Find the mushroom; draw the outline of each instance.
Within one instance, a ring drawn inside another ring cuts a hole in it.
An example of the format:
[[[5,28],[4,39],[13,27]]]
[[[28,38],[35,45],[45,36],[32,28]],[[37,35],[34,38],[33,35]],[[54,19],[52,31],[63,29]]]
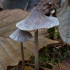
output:
[[[22,30],[28,31],[35,30],[35,70],[39,70],[39,66],[38,57],[38,29],[46,28],[50,28],[54,26],[59,25],[59,20],[55,17],[49,16],[49,17],[43,14],[42,11],[36,9],[34,10],[33,10],[31,14],[29,15],[31,16],[29,16],[25,19],[17,23],[16,26],[17,27]]]
[[[24,56],[23,43],[21,42],[24,42],[30,39],[31,37],[32,39],[32,37],[31,33],[27,32],[28,31],[23,31],[19,29],[17,29],[14,33],[10,35],[10,38],[21,43],[21,49],[22,61],[22,70],[24,70],[25,66]]]

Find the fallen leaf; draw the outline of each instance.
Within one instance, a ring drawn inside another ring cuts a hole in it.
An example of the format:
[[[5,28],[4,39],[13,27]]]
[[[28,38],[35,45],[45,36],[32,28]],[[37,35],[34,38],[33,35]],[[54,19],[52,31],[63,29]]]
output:
[[[68,1],[68,0],[66,2],[66,4],[65,2],[63,9],[62,7],[62,11],[58,14],[59,21],[60,19],[59,32],[61,37],[64,42],[70,44],[70,5]]]
[[[24,70],[34,70],[32,67],[26,66]]]
[[[24,19],[29,16],[27,15],[30,15],[30,12],[25,11],[20,9],[14,9],[10,10],[4,10],[0,12],[0,36],[7,37],[8,37],[12,30],[13,32],[16,28],[16,23],[23,19]]]

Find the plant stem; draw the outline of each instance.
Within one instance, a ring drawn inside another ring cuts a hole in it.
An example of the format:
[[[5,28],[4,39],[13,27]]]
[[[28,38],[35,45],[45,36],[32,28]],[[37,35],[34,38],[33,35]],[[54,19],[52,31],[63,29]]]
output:
[[[38,55],[38,30],[36,30],[35,33],[35,70],[39,70],[39,66]]]
[[[21,50],[22,62],[22,70],[24,70],[25,65],[24,56],[24,52],[23,43],[21,41]]]

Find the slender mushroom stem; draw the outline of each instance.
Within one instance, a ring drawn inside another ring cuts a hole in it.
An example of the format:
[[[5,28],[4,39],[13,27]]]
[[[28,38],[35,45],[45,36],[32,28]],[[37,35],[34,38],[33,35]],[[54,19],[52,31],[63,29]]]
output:
[[[25,64],[24,58],[24,54],[23,43],[21,41],[21,49],[22,61],[22,70],[24,70]]]
[[[39,30],[35,31],[35,70],[39,70],[39,66],[38,57],[38,31]]]

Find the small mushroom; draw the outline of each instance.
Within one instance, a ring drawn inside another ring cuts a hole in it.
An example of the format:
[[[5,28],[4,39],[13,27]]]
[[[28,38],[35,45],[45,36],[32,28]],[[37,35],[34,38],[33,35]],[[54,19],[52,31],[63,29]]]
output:
[[[32,39],[32,37],[31,33],[27,32],[28,31],[23,31],[19,29],[17,29],[14,33],[10,35],[10,38],[21,43],[21,49],[22,61],[22,70],[24,70],[25,66],[24,56],[23,43],[21,42],[24,42],[30,39],[31,37]]]
[[[43,12],[36,9],[34,10],[33,10],[31,14],[29,15],[31,16],[29,16],[25,19],[17,23],[16,26],[17,27],[22,30],[28,31],[33,30],[35,30],[35,70],[39,70],[39,66],[38,57],[38,29],[46,28],[50,28],[54,26],[59,25],[59,20],[55,17],[49,16],[49,17],[43,14]]]

